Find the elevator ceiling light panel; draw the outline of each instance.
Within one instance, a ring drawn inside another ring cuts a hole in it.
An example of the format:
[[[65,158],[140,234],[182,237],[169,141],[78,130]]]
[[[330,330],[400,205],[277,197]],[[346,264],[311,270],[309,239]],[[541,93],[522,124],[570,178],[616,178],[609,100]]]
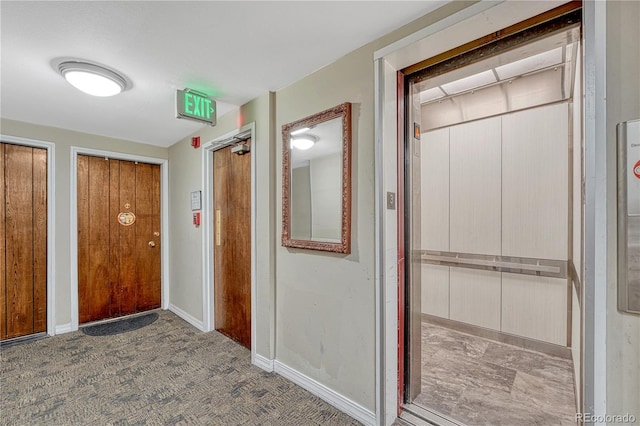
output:
[[[489,55],[481,60],[453,70],[424,80],[420,84],[421,104],[427,104],[436,101],[440,102],[453,97],[459,97],[472,92],[477,93],[494,85],[500,85],[504,88],[511,83],[515,86],[517,80],[538,74],[544,74],[549,82],[557,78],[551,75],[557,71],[562,81],[558,84],[553,83],[562,96],[571,93],[572,89],[570,82],[575,74],[577,48],[580,38],[579,26],[575,25],[565,30],[524,44],[495,55]],[[530,79],[531,83],[530,90],[533,96],[539,92],[539,84],[542,77]],[[504,89],[507,97],[520,96],[514,93],[514,89]],[[526,90],[526,85],[518,84],[519,91]],[[437,97],[438,89],[445,93],[444,97]]]
[[[564,30],[552,33],[515,46],[511,45],[501,50],[494,51],[490,49],[473,57],[467,62],[458,58],[448,64],[449,70],[445,68],[435,69],[431,77],[425,69],[424,77],[415,82],[410,93],[420,92],[421,114],[422,118],[421,127],[422,133],[435,129],[525,109],[567,100],[574,96],[573,92],[581,81],[575,79],[580,66],[580,25],[572,25]],[[442,92],[446,96],[438,96]]]
[[[77,61],[67,61],[58,64],[58,70],[63,77],[72,85],[83,92],[93,96],[104,97],[112,96],[120,93],[128,88],[125,78],[117,73],[104,67],[92,63]]]
[[[447,95],[438,87],[435,87],[424,91],[420,93],[420,102],[423,103],[429,102],[443,97]]]
[[[563,57],[562,46],[551,50],[495,68],[495,70],[501,80],[504,80],[521,75],[544,69],[552,66],[561,64],[563,61]]]
[[[456,94],[497,82],[497,80],[492,70],[488,70],[483,72],[466,77],[440,86],[447,94]]]

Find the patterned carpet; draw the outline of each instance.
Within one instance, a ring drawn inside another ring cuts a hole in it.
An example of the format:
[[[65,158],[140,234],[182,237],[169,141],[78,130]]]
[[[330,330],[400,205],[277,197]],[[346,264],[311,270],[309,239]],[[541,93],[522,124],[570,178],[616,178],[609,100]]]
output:
[[[268,373],[250,364],[250,351],[216,332],[201,333],[171,312],[160,311],[158,321],[141,329],[113,336],[94,337],[85,335],[80,331],[4,348],[0,353],[0,425],[303,425],[355,425],[359,423],[303,389],[274,373]]]

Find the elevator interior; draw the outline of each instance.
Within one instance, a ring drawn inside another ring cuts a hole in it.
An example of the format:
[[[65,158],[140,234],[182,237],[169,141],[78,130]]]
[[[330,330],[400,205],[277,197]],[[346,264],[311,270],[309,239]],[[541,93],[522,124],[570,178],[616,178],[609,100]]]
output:
[[[408,305],[408,368],[405,402],[426,413],[425,417],[464,424],[513,424],[514,420],[571,425],[580,399],[582,236],[582,92],[580,55],[580,25],[575,24],[548,30],[503,49],[486,49],[479,59],[454,58],[448,66],[436,65],[432,71],[424,70],[408,80],[408,132],[411,136],[406,152],[407,242],[410,254]]]

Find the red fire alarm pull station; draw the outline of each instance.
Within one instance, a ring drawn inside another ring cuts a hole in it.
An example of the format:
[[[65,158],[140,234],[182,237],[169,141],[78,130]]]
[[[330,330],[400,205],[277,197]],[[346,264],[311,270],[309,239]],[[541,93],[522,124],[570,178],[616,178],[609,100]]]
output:
[[[198,226],[200,226],[200,212],[197,212],[193,213],[193,225]]]
[[[195,148],[199,148],[200,146],[200,137],[198,136],[196,137],[192,137],[191,144],[192,147]]]

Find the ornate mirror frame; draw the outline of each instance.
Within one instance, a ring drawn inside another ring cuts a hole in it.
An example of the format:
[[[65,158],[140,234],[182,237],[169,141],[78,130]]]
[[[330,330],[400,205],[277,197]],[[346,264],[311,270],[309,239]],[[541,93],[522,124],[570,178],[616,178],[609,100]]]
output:
[[[349,254],[351,250],[351,149],[352,142],[351,121],[351,103],[344,103],[334,107],[310,116],[282,126],[282,246],[286,247],[307,249]],[[306,127],[312,127],[336,118],[342,118],[342,190],[341,237],[340,242],[330,242],[299,239],[293,239],[291,235],[291,175],[292,171],[291,162],[291,132]]]

